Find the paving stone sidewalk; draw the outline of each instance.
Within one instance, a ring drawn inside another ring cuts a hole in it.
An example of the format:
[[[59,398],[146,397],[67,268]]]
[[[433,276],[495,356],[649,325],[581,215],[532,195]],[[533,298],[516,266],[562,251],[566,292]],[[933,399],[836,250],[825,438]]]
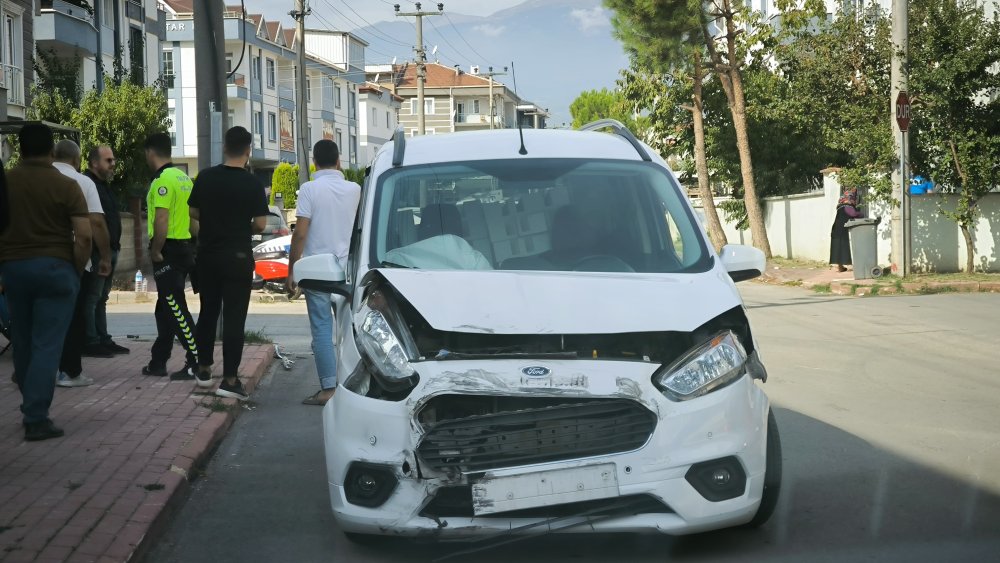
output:
[[[1000,291],[1000,276],[992,276],[982,280],[923,280],[916,278],[912,281],[902,282],[892,276],[884,276],[880,278],[855,280],[853,272],[837,272],[829,269],[795,266],[789,267],[769,263],[768,270],[758,280],[765,283],[800,286],[807,289],[820,289],[838,295],[863,297],[878,295],[911,294],[921,294],[951,292],[964,292],[968,293],[985,292],[995,293]]]
[[[64,437],[35,443],[23,441],[19,392],[10,378],[12,370],[11,352],[0,356],[0,560],[4,562],[123,562],[137,559],[183,497],[193,470],[203,464],[241,409],[233,399],[222,399],[195,389],[194,381],[173,382],[166,378],[142,376],[140,370],[148,358],[148,344],[131,342],[132,354],[106,359],[84,359],[84,373],[96,380],[93,386],[78,388],[57,388],[51,411],[52,419],[67,432]],[[241,369],[245,387],[251,392],[272,363],[273,345],[246,346]],[[170,367],[177,369],[184,355],[177,347]]]

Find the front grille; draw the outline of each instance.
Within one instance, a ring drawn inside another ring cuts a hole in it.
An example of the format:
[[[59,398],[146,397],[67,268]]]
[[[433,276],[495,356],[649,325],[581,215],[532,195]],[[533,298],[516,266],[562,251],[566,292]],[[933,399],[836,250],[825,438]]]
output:
[[[624,515],[674,513],[672,509],[657,498],[646,494],[633,495],[560,504],[482,515],[475,518],[551,518],[571,516],[584,512],[600,514],[602,509],[607,507],[610,511],[613,507]],[[471,486],[460,486],[442,487],[420,513],[421,516],[433,518],[440,517],[474,517]]]
[[[447,419],[425,425],[426,431],[417,451],[424,466],[441,471],[459,470],[467,473],[510,467],[604,455],[635,450],[645,444],[655,428],[657,416],[637,402],[621,399],[580,401],[554,405],[551,398],[545,406]]]

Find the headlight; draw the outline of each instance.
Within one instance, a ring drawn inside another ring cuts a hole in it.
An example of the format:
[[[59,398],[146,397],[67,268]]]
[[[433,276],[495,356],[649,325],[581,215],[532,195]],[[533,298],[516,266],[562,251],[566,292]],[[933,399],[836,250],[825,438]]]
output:
[[[701,396],[736,380],[744,373],[747,355],[744,349],[733,332],[727,331],[714,336],[710,341],[688,353],[679,360],[656,374],[653,379],[667,398],[677,401],[685,400]]]
[[[381,292],[375,291],[368,298],[357,314],[357,337],[362,350],[374,369],[382,385],[392,391],[401,390],[413,387],[416,373],[410,362],[415,346],[402,320],[388,304]]]

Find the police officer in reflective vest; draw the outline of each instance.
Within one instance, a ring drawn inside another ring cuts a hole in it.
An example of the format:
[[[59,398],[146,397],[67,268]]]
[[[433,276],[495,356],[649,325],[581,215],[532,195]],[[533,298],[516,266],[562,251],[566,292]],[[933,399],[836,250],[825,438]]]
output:
[[[186,363],[184,368],[169,375],[172,380],[193,380],[197,362],[197,349],[194,337],[194,323],[185,299],[185,282],[194,265],[194,247],[191,235],[197,235],[197,224],[191,222],[188,204],[193,182],[183,171],[173,166],[171,159],[171,140],[167,133],[156,133],[148,137],[144,146],[147,163],[154,174],[147,198],[148,231],[150,240],[150,254],[157,293],[155,312],[157,337],[152,347],[150,363],[142,369],[144,375],[165,376],[175,336],[186,350]]]

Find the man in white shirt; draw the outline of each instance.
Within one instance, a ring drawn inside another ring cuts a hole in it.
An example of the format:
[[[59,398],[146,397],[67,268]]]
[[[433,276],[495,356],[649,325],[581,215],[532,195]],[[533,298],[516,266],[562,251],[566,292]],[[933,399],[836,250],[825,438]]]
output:
[[[111,274],[111,260],[110,237],[96,185],[91,179],[79,172],[82,154],[79,146],[71,140],[62,140],[55,144],[53,166],[64,175],[73,179],[79,185],[87,204],[94,242],[100,257],[99,263],[95,265],[88,262],[81,279],[81,289],[78,295],[71,323],[65,339],[56,384],[61,387],[79,387],[92,384],[94,380],[82,374],[82,353],[86,338],[85,313],[85,299],[89,284],[96,283],[98,276],[107,276]],[[106,357],[112,357],[109,351]]]
[[[314,145],[313,158],[316,168],[314,179],[302,185],[298,193],[296,216],[296,227],[293,234],[289,259],[288,285],[290,290],[294,290],[293,271],[295,262],[300,258],[321,254],[333,254],[346,268],[352,232],[360,199],[361,187],[357,184],[346,180],[340,169],[339,149],[332,140],[321,140]],[[308,405],[323,405],[334,395],[337,385],[336,358],[333,343],[333,299],[332,294],[306,289],[305,293],[312,337],[312,344],[321,390],[302,401]]]

